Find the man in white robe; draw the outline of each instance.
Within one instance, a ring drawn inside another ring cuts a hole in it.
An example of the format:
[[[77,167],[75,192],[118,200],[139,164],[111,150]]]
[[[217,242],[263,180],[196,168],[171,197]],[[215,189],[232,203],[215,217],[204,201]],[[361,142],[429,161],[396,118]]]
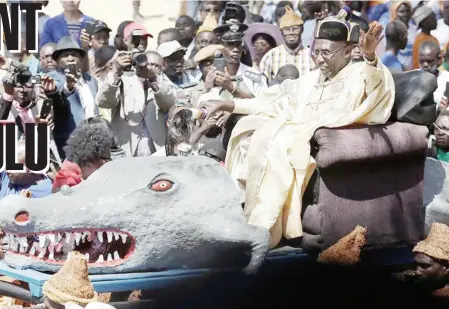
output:
[[[266,227],[271,233],[271,247],[275,247],[284,235],[287,239],[303,236],[301,221],[302,196],[316,165],[315,161],[310,155],[310,140],[318,127],[342,127],[353,123],[382,124],[389,119],[395,96],[394,82],[390,71],[382,64],[375,51],[382,38],[382,26],[375,22],[361,39],[359,45],[365,61],[357,63],[351,63],[351,46],[358,43],[360,32],[359,27],[346,21],[346,13],[343,9],[337,16],[326,18],[318,23],[315,34],[315,43],[312,50],[313,58],[319,69],[308,73],[296,80],[289,80],[269,88],[254,99],[237,99],[221,102],[214,101],[205,104],[209,116],[219,110],[248,115],[240,120],[233,131],[226,158],[226,167],[240,188],[245,190],[245,213],[250,224]]]

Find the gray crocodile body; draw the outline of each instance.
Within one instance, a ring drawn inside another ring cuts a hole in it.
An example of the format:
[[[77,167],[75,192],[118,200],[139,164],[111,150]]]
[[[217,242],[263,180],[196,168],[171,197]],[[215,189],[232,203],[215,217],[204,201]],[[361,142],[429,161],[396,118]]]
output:
[[[43,271],[58,271],[68,251],[75,250],[85,253],[89,261],[89,273],[114,273],[189,268],[187,269],[226,267],[235,267],[242,260],[242,268],[254,272],[262,263],[268,250],[269,232],[265,229],[247,224],[239,200],[239,195],[232,180],[225,170],[214,160],[201,156],[189,157],[151,157],[118,159],[106,164],[79,185],[44,198],[30,199],[19,196],[8,196],[0,201],[0,226],[7,235],[10,247],[4,260],[13,267],[24,269],[28,268]]]

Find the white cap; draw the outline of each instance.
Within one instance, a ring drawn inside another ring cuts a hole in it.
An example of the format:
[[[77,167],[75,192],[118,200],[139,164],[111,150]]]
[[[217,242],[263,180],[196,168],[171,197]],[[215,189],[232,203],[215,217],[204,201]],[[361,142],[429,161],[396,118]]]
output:
[[[166,58],[178,51],[184,51],[184,53],[187,49],[185,47],[181,46],[179,42],[175,40],[171,41],[160,44],[157,48],[157,52],[163,57],[161,58]]]

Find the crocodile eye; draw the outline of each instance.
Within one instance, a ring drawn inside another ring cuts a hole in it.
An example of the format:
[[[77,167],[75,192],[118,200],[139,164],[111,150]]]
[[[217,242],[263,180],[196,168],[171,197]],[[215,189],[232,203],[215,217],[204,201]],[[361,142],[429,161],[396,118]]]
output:
[[[168,190],[173,187],[173,182],[172,182],[168,180],[159,180],[150,185],[151,190],[158,192],[164,192]]]

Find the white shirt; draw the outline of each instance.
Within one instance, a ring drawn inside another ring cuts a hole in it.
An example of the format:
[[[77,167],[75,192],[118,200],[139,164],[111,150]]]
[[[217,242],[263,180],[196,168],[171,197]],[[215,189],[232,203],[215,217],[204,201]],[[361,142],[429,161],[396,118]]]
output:
[[[188,60],[190,57],[192,53],[195,46],[195,38],[194,38],[187,48],[184,58],[186,60]]]
[[[431,31],[431,35],[437,38],[440,44],[440,48],[444,50],[445,46],[449,41],[449,25],[447,25],[445,24],[443,19],[439,19],[437,23],[437,28],[438,29]]]
[[[266,78],[263,74],[258,73],[257,71],[250,67],[240,62],[239,68],[236,75],[242,77],[243,81],[248,88],[251,92],[251,94],[255,96],[259,94],[262,90],[266,89],[268,86]],[[249,71],[260,75],[261,79],[261,82],[259,83],[256,82],[246,76],[246,71]]]

